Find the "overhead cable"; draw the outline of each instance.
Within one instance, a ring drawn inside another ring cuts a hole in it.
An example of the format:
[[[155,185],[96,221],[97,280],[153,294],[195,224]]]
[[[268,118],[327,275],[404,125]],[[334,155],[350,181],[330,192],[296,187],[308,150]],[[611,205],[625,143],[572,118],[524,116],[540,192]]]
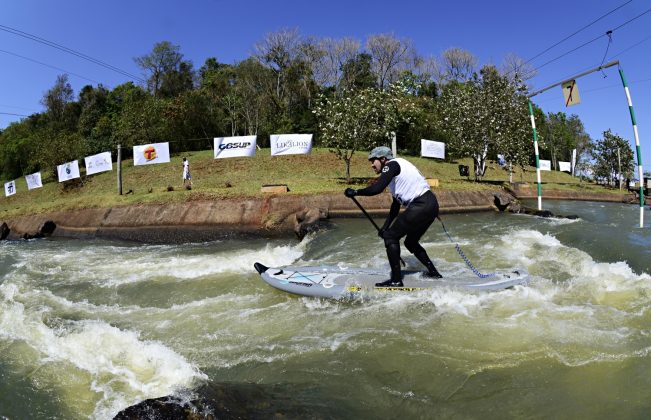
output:
[[[0,49],[0,52],[18,57],[47,67],[78,77],[95,83],[100,84],[100,82],[72,72],[66,70],[55,66],[50,65],[46,63],[23,56],[6,50]]]
[[[65,52],[96,64],[140,82],[144,82],[144,80],[139,77],[112,65],[72,49],[32,34],[13,28],[4,25],[0,25],[0,30],[35,41],[54,48]]]

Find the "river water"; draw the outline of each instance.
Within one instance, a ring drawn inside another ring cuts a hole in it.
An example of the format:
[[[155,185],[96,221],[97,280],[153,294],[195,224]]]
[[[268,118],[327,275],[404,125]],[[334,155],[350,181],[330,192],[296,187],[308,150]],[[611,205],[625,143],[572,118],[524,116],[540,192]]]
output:
[[[618,204],[546,201],[544,207],[558,214],[579,214],[578,220],[548,219],[491,212],[442,216],[447,228],[473,264],[482,272],[513,267],[526,268],[533,277],[529,286],[493,293],[479,293],[442,289],[414,295],[389,295],[361,302],[333,301],[291,296],[266,286],[252,268],[257,260],[267,265],[336,264],[365,267],[386,267],[383,245],[366,219],[334,219],[332,229],[306,238],[301,244],[291,239],[254,240],[236,239],[201,244],[154,246],[102,241],[38,240],[0,243],[0,418],[110,419],[122,409],[146,399],[177,393],[183,395],[205,383],[240,385],[251,384],[301,408],[301,417],[334,418],[562,418],[621,419],[648,418],[651,411],[651,224],[638,228],[638,207]],[[442,273],[449,278],[468,269],[436,221],[422,241]],[[403,254],[408,266],[419,267],[413,256]]]

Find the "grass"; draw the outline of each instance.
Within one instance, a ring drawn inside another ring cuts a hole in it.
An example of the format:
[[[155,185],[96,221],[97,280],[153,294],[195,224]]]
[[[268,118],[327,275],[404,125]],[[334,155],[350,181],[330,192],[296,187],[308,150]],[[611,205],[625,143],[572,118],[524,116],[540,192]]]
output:
[[[123,195],[117,195],[117,176],[115,163],[112,171],[89,176],[82,175],[82,179],[58,183],[55,175],[43,173],[43,187],[28,192],[24,176],[16,180],[17,193],[13,196],[0,198],[0,220],[25,215],[88,208],[105,208],[150,203],[183,202],[193,200],[215,200],[225,198],[262,196],[261,186],[267,184],[287,184],[291,194],[341,193],[348,185],[345,178],[345,164],[326,149],[315,148],[310,155],[270,156],[270,149],[258,150],[256,156],[214,160],[212,150],[185,153],[171,157],[172,163],[134,167],[131,159],[122,162]],[[508,172],[502,169],[494,162],[489,162],[486,174],[482,182],[474,182],[459,175],[458,164],[468,165],[472,169],[472,159],[462,159],[457,162],[449,163],[438,160],[406,156],[408,160],[414,163],[426,177],[439,179],[439,190],[463,191],[489,189],[508,184]],[[542,172],[543,189],[555,189],[622,194],[619,190],[608,189],[602,186],[586,182],[580,183],[578,179],[563,172]],[[366,186],[375,176],[366,157],[366,152],[355,152],[351,165],[352,187]],[[182,183],[182,156],[189,158],[193,184],[192,190],[184,189]],[[535,184],[536,180],[535,168],[528,168],[524,173],[517,169],[513,176],[513,181]],[[168,191],[168,186],[172,186],[175,191]]]

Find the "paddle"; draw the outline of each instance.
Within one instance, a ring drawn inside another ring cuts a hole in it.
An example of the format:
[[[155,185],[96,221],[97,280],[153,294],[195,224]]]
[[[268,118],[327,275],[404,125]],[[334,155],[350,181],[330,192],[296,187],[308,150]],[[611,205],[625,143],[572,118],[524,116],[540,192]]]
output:
[[[351,199],[358,207],[373,225],[376,229],[379,233],[380,232],[380,228],[379,227],[367,212],[362,206],[356,199],[354,196],[349,198],[351,198]],[[406,264],[402,258],[400,256],[400,260],[403,266],[403,267],[407,265]]]

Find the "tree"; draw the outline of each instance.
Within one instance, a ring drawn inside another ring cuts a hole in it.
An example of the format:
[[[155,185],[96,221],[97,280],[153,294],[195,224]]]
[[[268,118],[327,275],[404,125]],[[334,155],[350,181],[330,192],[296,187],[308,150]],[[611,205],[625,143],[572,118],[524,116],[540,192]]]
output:
[[[477,60],[475,56],[469,52],[459,48],[451,48],[444,51],[442,55],[443,61],[442,65],[444,77],[447,81],[454,81],[463,82],[471,80],[476,70]]]
[[[155,44],[151,53],[144,56],[133,58],[137,65],[145,72],[147,89],[153,96],[158,97],[160,89],[166,79],[173,78],[172,73],[180,71],[179,67],[183,59],[183,55],[179,52],[181,47],[172,44],[168,41],[163,41]]]
[[[623,177],[628,178],[632,176],[634,168],[633,151],[628,141],[617,135],[612,133],[610,129],[603,133],[603,138],[595,142],[593,153],[594,162],[593,169],[595,176],[605,178],[608,183],[612,184],[615,180],[619,180]],[[621,172],[618,164],[621,160]]]
[[[58,123],[62,123],[63,121],[67,105],[74,100],[74,92],[68,80],[68,74],[58,75],[53,87],[46,92],[42,98],[41,103],[46,109],[46,111],[52,121]]]
[[[492,153],[503,153],[508,161],[523,166],[527,163],[530,152],[530,129],[528,125],[526,102],[521,86],[514,85],[504,76],[499,74],[494,66],[485,66],[480,73],[480,77],[476,76],[466,83],[452,82],[445,85],[439,103],[439,108],[442,118],[441,124],[449,139],[449,148],[451,155],[460,157],[471,156],[474,162],[475,181],[481,180],[485,172],[487,156]]]
[[[347,91],[340,97],[328,98],[322,95],[320,104],[314,108],[323,145],[330,148],[337,157],[345,162],[346,168],[346,180],[350,184],[350,163],[355,151],[362,149],[369,149],[377,145],[389,143],[395,130],[401,122],[410,123],[417,110],[413,99],[400,84],[394,84],[389,90],[385,91],[373,88],[368,88],[355,91]]]
[[[370,88],[373,88],[377,86],[376,81],[376,77],[372,72],[371,67],[372,57],[366,53],[361,53],[346,61],[342,66],[342,76],[340,82],[340,91]]]
[[[371,58],[372,70],[377,80],[377,86],[381,89],[386,89],[394,82],[398,80],[401,71],[413,69],[414,64],[417,58],[413,42],[407,39],[399,39],[390,34],[377,34],[369,37],[366,44],[366,49]]]

